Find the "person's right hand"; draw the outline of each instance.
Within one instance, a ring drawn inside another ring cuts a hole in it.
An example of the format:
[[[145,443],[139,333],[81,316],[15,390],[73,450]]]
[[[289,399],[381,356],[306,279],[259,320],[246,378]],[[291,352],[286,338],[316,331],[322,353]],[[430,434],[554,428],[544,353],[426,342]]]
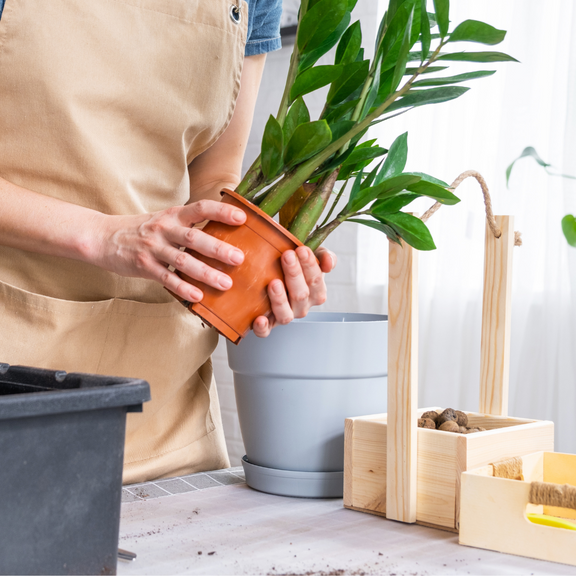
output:
[[[192,278],[220,290],[228,290],[233,284],[229,276],[209,266],[183,251],[181,247],[191,248],[199,253],[231,265],[240,265],[245,257],[241,250],[212,237],[193,226],[206,220],[212,220],[231,225],[239,225],[245,222],[246,216],[243,211],[228,204],[210,200],[202,200],[182,207],[176,207],[150,214],[127,216],[101,215],[95,217],[94,228],[97,232],[97,243],[90,261],[95,265],[124,276],[139,277],[155,280],[173,293],[190,302],[199,302],[203,296],[203,291],[180,278],[175,272],[168,270],[170,266]]]

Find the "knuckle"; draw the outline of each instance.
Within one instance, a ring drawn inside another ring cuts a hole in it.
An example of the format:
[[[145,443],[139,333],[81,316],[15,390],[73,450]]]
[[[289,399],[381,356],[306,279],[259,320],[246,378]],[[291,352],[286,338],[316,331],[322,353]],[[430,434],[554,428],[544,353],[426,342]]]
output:
[[[310,294],[308,290],[300,290],[291,295],[291,300],[297,303],[302,303],[306,302],[309,298]]]
[[[180,269],[185,265],[187,260],[187,256],[186,253],[180,251],[176,256],[174,260],[174,264],[175,268]]]
[[[282,325],[286,325],[290,323],[294,318],[293,314],[285,314],[278,317],[277,318],[277,322]]]
[[[171,273],[167,270],[164,272],[162,272],[159,279],[163,286],[169,287],[170,282],[171,278]],[[180,288],[176,285],[176,289]]]
[[[148,254],[144,251],[140,251],[136,254],[135,259],[135,265],[137,269],[142,270],[147,269],[149,260]]]
[[[185,233],[184,235],[184,239],[187,243],[191,244],[195,242],[200,232],[200,230],[196,228],[188,228]]]

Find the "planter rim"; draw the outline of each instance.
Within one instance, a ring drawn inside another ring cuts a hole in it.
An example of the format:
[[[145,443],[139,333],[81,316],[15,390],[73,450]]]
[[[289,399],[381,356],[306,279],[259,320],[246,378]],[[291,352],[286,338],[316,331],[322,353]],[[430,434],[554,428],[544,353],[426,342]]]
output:
[[[381,314],[346,312],[334,312],[314,311],[308,313],[306,317],[298,319],[294,319],[292,323],[314,323],[337,324],[355,324],[375,322],[388,322],[388,315]]]

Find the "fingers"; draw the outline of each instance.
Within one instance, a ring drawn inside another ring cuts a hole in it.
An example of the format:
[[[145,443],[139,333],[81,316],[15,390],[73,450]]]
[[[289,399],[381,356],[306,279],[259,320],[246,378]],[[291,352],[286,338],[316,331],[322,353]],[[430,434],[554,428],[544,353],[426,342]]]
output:
[[[336,254],[329,250],[323,247],[321,247],[316,250],[315,254],[320,263],[320,267],[323,273],[327,273],[331,272],[335,268],[337,264],[337,258]]]
[[[265,316],[260,316],[255,319],[252,327],[253,331],[256,336],[260,338],[264,338],[268,337],[274,325],[274,319],[270,320]]]
[[[181,208],[178,214],[178,217],[183,226],[189,227],[191,225],[199,223],[208,220],[216,221],[231,225],[238,225],[243,224],[246,220],[246,215],[242,210],[227,203],[208,200],[201,200]]]
[[[272,311],[274,316],[274,323],[284,325],[289,323],[294,319],[295,315],[292,308],[283,282],[279,279],[275,279],[268,285],[268,294],[271,304]]]
[[[192,249],[208,257],[216,259],[224,263],[236,266],[240,264],[244,261],[244,255],[242,251],[235,247],[211,236],[196,228],[174,227],[166,231],[166,236],[167,240],[176,246],[181,246]],[[177,269],[187,272],[178,267]]]

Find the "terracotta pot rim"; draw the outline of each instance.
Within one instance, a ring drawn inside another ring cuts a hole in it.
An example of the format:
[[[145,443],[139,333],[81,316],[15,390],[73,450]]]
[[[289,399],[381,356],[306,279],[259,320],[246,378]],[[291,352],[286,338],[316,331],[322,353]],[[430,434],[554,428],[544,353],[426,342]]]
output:
[[[306,245],[302,242],[257,206],[244,198],[233,190],[229,188],[223,188],[220,194],[227,194],[235,199],[263,218],[272,225],[279,231],[295,243],[298,247]]]

